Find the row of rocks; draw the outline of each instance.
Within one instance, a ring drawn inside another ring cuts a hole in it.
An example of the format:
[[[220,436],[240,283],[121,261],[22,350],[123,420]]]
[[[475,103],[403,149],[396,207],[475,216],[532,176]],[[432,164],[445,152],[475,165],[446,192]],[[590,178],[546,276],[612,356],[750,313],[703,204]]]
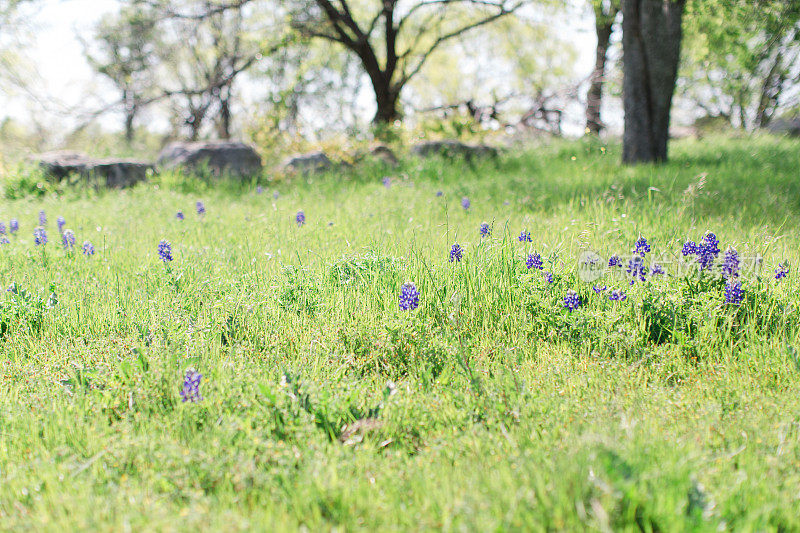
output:
[[[156,171],[183,168],[193,171],[208,171],[215,175],[227,174],[244,177],[256,175],[263,169],[261,158],[252,147],[240,142],[214,141],[210,142],[175,142],[165,147],[159,155],[157,164],[131,159],[95,159],[76,152],[51,152],[35,156],[32,160],[40,166],[46,174],[60,181],[72,175],[77,175],[89,181],[112,188],[128,187],[147,179],[149,174]],[[427,141],[412,147],[412,154],[425,158],[437,155],[448,157],[461,157],[468,159],[497,156],[497,149],[483,145],[470,145],[455,141]],[[289,158],[280,165],[279,171],[294,174],[306,174],[333,169],[337,166],[324,152],[314,152]],[[370,156],[390,166],[398,165],[398,159],[391,149],[385,146],[377,146],[370,151]]]

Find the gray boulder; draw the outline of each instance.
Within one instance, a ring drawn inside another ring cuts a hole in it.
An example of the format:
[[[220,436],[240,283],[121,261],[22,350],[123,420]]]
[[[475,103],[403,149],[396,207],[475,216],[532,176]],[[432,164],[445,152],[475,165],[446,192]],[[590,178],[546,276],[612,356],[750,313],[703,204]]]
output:
[[[293,173],[306,174],[325,171],[334,167],[333,163],[326,154],[318,151],[291,157],[286,159],[281,165],[281,171],[288,173]]]
[[[48,176],[60,181],[70,176],[77,176],[87,181],[101,181],[104,186],[115,188],[122,188],[132,186],[147,179],[149,171],[154,170],[154,166],[148,162],[126,159],[95,159],[83,154],[75,152],[60,151],[41,154],[33,157],[32,161],[38,164]]]
[[[174,142],[165,147],[158,156],[158,167],[164,169],[172,169],[182,167],[191,170],[196,170],[205,166],[218,176],[225,173],[242,177],[248,177],[261,172],[262,168],[262,162],[260,156],[252,147],[241,142],[225,141],[210,141],[206,142]]]
[[[426,141],[418,144],[412,147],[412,153],[417,156],[425,158],[440,155],[450,158],[457,157],[462,157],[469,160],[475,158],[497,157],[499,153],[497,149],[486,145],[472,145],[453,140],[443,140],[441,141]]]
[[[374,147],[370,150],[370,154],[374,159],[379,160],[386,164],[388,166],[395,167],[399,165],[399,161],[394,152],[388,147],[384,145],[379,145]]]
[[[783,118],[774,119],[767,125],[767,130],[774,134],[783,135],[788,135],[794,137],[800,136],[800,117],[796,117],[791,119]]]

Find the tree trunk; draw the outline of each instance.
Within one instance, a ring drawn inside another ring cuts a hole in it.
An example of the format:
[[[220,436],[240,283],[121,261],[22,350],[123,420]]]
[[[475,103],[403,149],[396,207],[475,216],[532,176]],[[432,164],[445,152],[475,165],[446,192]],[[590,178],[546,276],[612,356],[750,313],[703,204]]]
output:
[[[590,86],[587,95],[586,122],[586,128],[588,134],[595,135],[599,135],[604,128],[601,118],[601,111],[603,95],[603,87],[605,80],[605,74],[608,50],[613,26],[613,18],[602,20],[598,18],[596,25],[597,44],[596,51],[596,60],[594,69],[591,77]]]
[[[373,124],[378,125],[390,125],[402,117],[398,108],[400,91],[391,87],[389,83],[385,82],[382,78],[377,81],[373,80],[373,88],[375,93],[377,108],[376,113],[373,119]]]
[[[623,162],[629,163],[666,161],[671,107],[680,56],[682,34],[681,27],[682,17],[686,0],[623,0],[623,97],[624,113]]]

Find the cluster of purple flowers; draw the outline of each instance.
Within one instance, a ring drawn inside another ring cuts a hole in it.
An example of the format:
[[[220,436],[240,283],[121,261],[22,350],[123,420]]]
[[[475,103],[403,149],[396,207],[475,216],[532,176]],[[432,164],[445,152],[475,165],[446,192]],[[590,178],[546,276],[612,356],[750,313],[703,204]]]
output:
[[[35,229],[33,233],[34,238],[34,242],[36,246],[44,245],[48,242],[46,230],[40,226]]]
[[[780,280],[788,276],[789,271],[789,267],[788,263],[782,263],[775,271],[775,278],[776,280]]]
[[[76,241],[76,237],[73,231],[68,229],[61,234],[62,240],[62,245],[67,251],[71,250],[74,246]]]
[[[608,287],[606,286],[598,286],[596,285],[592,287],[593,291],[597,294],[599,294],[607,290]]]
[[[741,304],[744,298],[744,292],[740,281],[729,280],[725,288],[725,303],[732,305],[737,305]]]
[[[402,285],[399,300],[399,308],[404,311],[413,310],[418,308],[420,294],[415,285],[411,282],[407,282]]]
[[[714,233],[708,232],[698,244],[692,241],[687,241],[682,248],[682,254],[685,258],[690,255],[695,255],[701,270],[709,270],[712,266],[720,251],[719,246],[719,241]]]
[[[526,260],[526,267],[529,269],[534,269],[543,270],[543,261],[541,255],[538,253],[532,253],[534,254],[529,254]]]
[[[57,219],[57,226],[59,233],[63,233],[66,222],[65,218],[63,216],[59,216]]]
[[[634,285],[637,280],[642,282],[646,282],[647,269],[644,260],[641,256],[635,256],[629,260],[628,265],[626,270],[630,277],[630,285]]]
[[[546,281],[551,284],[554,282],[553,274],[551,272],[547,271],[543,271],[542,274]]]
[[[9,226],[9,230],[10,234],[13,234],[17,232],[19,228],[19,224],[17,219],[13,218],[10,221]]]
[[[183,387],[180,393],[183,402],[198,402],[202,400],[199,388],[202,379],[202,375],[191,368],[185,372]]]
[[[491,229],[490,225],[486,222],[484,222],[480,224],[479,229],[479,233],[481,237],[487,237],[492,234],[491,233]]]
[[[614,267],[620,267],[622,266],[622,262],[620,258],[615,254],[609,258],[608,264],[609,268]]]
[[[614,301],[623,301],[627,298],[627,294],[623,291],[620,289],[616,289],[618,290],[612,290],[608,296],[609,300]]]
[[[532,242],[532,240],[530,232],[526,230],[522,230],[518,238],[519,242]]]
[[[737,251],[733,248],[729,248],[725,253],[722,268],[722,274],[725,279],[730,280],[739,277],[740,268],[739,263],[739,257]]]
[[[46,225],[47,221],[46,214],[44,210],[39,211],[39,225],[43,227]]]
[[[382,179],[382,183],[385,188],[389,189],[391,186],[392,182],[391,177],[387,176]]]
[[[465,197],[463,197],[461,201],[461,205],[464,210],[468,210],[470,208],[471,204],[469,198]]]
[[[161,240],[159,244],[157,249],[159,257],[164,263],[168,263],[173,261],[171,244],[165,240]]]
[[[449,255],[449,262],[461,262],[463,254],[463,249],[458,243],[454,243],[451,248]]]
[[[297,214],[296,213],[295,220],[299,227],[300,226],[304,225],[306,218],[304,211],[300,210]]]
[[[196,204],[196,211],[199,216],[205,215],[206,211],[206,210],[203,202],[201,201],[197,201]]]
[[[581,304],[581,301],[576,291],[569,289],[563,300],[563,304],[566,309],[571,312],[578,308]]]
[[[95,249],[91,242],[87,240],[83,244],[82,250],[84,255],[89,256],[90,256],[94,255],[95,251]]]
[[[185,219],[185,216],[183,212],[182,211],[178,211],[176,214],[176,219],[181,221]]]
[[[645,257],[646,253],[650,252],[651,248],[646,239],[640,236],[636,242],[633,251],[633,253],[638,255],[643,258]]]

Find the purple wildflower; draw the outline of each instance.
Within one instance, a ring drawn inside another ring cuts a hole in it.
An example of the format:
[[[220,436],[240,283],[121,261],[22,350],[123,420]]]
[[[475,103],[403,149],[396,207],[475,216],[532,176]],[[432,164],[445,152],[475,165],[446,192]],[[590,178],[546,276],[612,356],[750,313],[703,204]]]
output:
[[[608,296],[609,300],[614,301],[623,301],[627,298],[627,294],[623,291],[619,289],[615,290],[612,290]]]
[[[607,290],[608,287],[606,286],[598,286],[596,285],[592,287],[593,291],[597,294],[599,294]]]
[[[197,372],[192,369],[187,370],[184,378],[183,387],[180,393],[183,403],[188,401],[193,403],[203,400],[199,389],[202,378],[202,374]]]
[[[464,210],[468,210],[470,208],[471,204],[469,198],[465,197],[463,197],[461,201],[461,205]]]
[[[45,226],[47,221],[46,214],[44,210],[39,211],[39,225],[41,226]]]
[[[622,266],[622,262],[620,258],[615,254],[609,258],[608,265],[610,268],[613,267],[620,267]]]
[[[16,220],[15,218],[10,220],[9,227],[10,234],[13,234],[17,232],[19,228],[19,224],[17,218]]]
[[[305,222],[306,221],[306,217],[304,213],[304,211],[300,210],[296,215],[295,220],[298,225],[298,226],[302,226]]]
[[[172,251],[171,244],[165,240],[161,240],[158,246],[158,254],[161,259],[164,263],[168,263],[173,261]]]
[[[449,262],[461,262],[463,253],[463,248],[458,244],[456,243],[452,245],[449,255]]]
[[[552,284],[554,280],[553,278],[553,274],[551,272],[547,271],[543,271],[543,276],[548,283]]]
[[[633,253],[638,254],[641,258],[645,257],[646,253],[650,252],[651,248],[647,241],[644,237],[638,237],[640,238],[636,241]]]
[[[698,246],[694,241],[688,241],[683,244],[682,251],[682,256],[687,256],[696,254],[698,250]]]
[[[57,226],[59,233],[63,233],[66,222],[65,218],[63,216],[59,216],[57,219]]]
[[[788,275],[789,271],[789,267],[788,263],[782,263],[775,271],[775,279],[778,280],[785,278]]]
[[[418,308],[420,295],[414,284],[410,282],[407,282],[402,285],[399,300],[399,308],[404,311],[413,310]]]
[[[663,275],[666,273],[661,265],[657,263],[653,263],[651,269],[651,274],[654,275]]]
[[[196,204],[196,210],[197,214],[201,216],[205,214],[206,210],[203,202],[201,201],[197,201]]]
[[[4,235],[0,235],[0,245],[3,245],[10,244],[10,240]]]
[[[490,225],[486,222],[482,222],[479,228],[479,233],[481,237],[487,237],[492,234],[491,233],[491,229]]]
[[[47,237],[46,230],[42,227],[37,227],[33,233],[34,238],[34,242],[36,246],[42,245],[46,245],[47,241]]]
[[[384,187],[388,189],[391,187],[392,181],[390,177],[387,176],[382,179],[382,183]]]
[[[722,266],[722,274],[724,278],[730,280],[738,277],[740,269],[738,252],[733,248],[728,248],[724,256],[724,260]]]
[[[727,283],[725,289],[725,303],[732,305],[737,305],[741,304],[744,298],[744,292],[742,289],[741,282],[730,279]]]
[[[647,269],[644,263],[644,260],[639,256],[635,256],[629,260],[627,268],[627,272],[631,277],[630,285],[632,285],[638,280],[642,282],[646,281],[645,277],[647,273]]]
[[[182,211],[178,211],[176,214],[176,219],[181,221],[185,219],[185,216],[183,212]]]
[[[563,304],[566,309],[571,312],[578,308],[581,303],[580,299],[576,291],[570,289],[567,293],[563,300]]]
[[[442,197],[443,195],[443,191],[440,190],[436,192],[436,197]]]
[[[87,240],[83,244],[82,248],[83,254],[87,256],[91,256],[95,254],[95,249],[91,242]]]
[[[707,233],[699,245],[696,253],[698,262],[700,264],[701,270],[710,269],[714,261],[720,252],[718,238],[712,233]]]
[[[534,269],[543,270],[543,261],[541,255],[538,253],[532,253],[534,254],[529,254],[526,260],[526,267],[529,269]]]
[[[273,194],[273,199],[276,200],[279,198],[279,193],[278,191],[274,191]]]
[[[263,186],[259,185],[258,185],[256,189],[256,193],[259,195],[263,194],[264,190]]]
[[[0,221],[0,235],[5,235],[6,233],[6,227],[5,223]]]
[[[530,232],[526,230],[522,230],[518,238],[519,242],[532,242],[532,240]]]
[[[73,231],[67,228],[62,234],[62,246],[67,250],[71,250],[74,246],[76,239],[75,235]]]

